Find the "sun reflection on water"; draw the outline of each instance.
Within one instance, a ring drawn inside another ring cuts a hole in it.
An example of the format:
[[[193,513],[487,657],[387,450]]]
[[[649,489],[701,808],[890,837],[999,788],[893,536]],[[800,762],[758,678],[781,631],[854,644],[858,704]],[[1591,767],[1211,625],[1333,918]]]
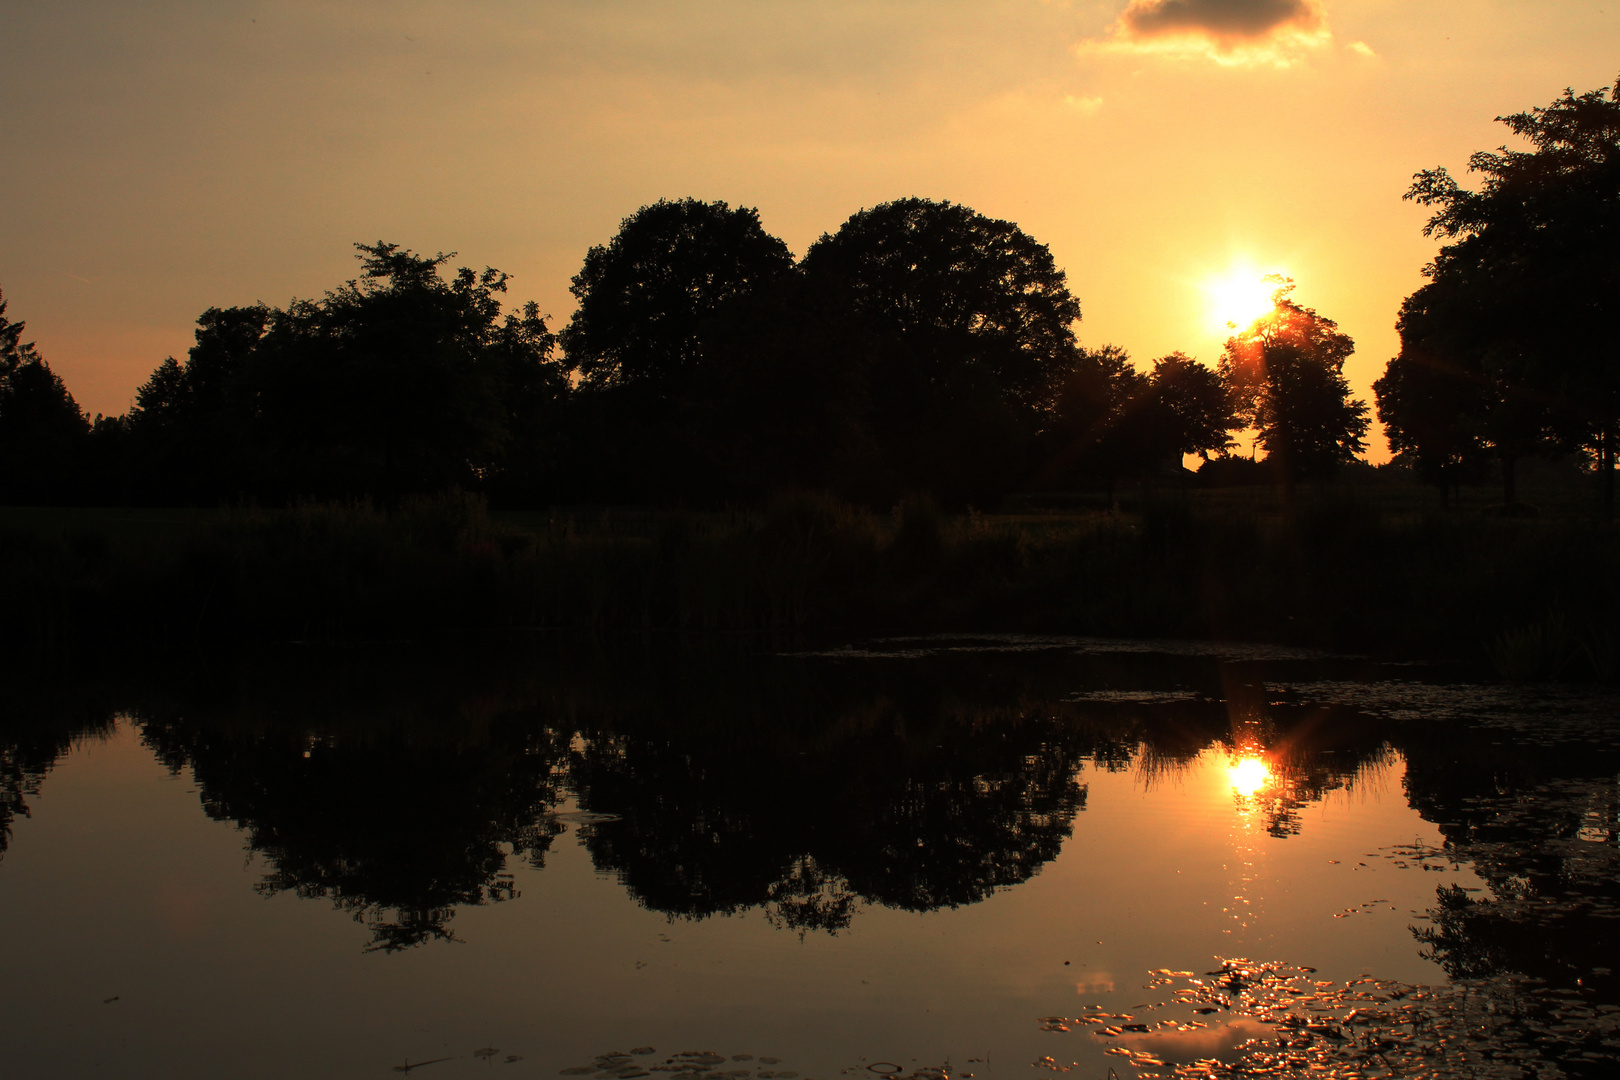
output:
[[[1253,797],[1271,782],[1271,768],[1265,760],[1252,756],[1245,756],[1231,761],[1228,766],[1229,780],[1235,793],[1246,798]]]

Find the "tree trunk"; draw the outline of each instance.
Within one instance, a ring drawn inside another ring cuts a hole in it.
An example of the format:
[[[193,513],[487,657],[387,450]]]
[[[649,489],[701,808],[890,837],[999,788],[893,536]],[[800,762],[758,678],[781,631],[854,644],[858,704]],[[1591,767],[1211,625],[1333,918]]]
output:
[[[1274,475],[1279,486],[1282,505],[1285,509],[1293,507],[1295,499],[1296,479],[1291,456],[1286,448],[1280,447],[1275,450],[1268,449],[1268,454],[1265,460],[1275,471]]]
[[[1600,438],[1600,462],[1602,505],[1601,518],[1604,523],[1612,523],[1614,504],[1614,464],[1613,425],[1611,421],[1605,419]]]

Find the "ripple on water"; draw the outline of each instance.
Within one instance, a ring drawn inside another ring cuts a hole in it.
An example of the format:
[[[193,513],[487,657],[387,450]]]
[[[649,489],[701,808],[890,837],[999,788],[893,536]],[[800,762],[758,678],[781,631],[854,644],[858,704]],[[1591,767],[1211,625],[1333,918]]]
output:
[[[1304,978],[1315,969],[1234,958],[1200,979],[1184,973],[1149,972],[1161,988],[1187,983],[1148,1008],[1167,1011],[1144,1031],[1115,1023],[1120,1016],[1092,1009],[1077,1017],[1040,1017],[1043,1031],[1081,1030],[1144,1080],[1162,1076],[1224,1080],[1258,1076],[1368,1080],[1419,1076],[1440,1080],[1484,1078],[1556,1080],[1571,1075],[1605,1076],[1620,1073],[1620,1006],[1591,1003],[1578,991],[1549,988],[1538,979],[1517,975],[1459,981],[1447,986],[1423,986],[1366,978],[1341,984]],[[1032,1063],[1038,1068],[1063,1073],[1083,1067],[1047,1056]],[[1225,1016],[1210,1023],[1193,1016]]]

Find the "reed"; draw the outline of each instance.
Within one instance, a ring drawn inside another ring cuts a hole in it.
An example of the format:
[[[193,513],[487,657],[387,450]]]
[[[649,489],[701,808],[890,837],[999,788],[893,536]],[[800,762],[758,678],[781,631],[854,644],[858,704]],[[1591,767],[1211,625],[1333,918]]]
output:
[[[783,493],[756,510],[712,514],[591,511],[502,518],[473,496],[452,493],[385,508],[361,502],[217,511],[158,528],[10,513],[0,524],[0,633],[11,649],[66,648],[93,641],[346,641],[429,637],[462,630],[541,627],[648,633],[753,633],[784,641],[820,634],[988,630],[1268,640],[1376,653],[1490,661],[1504,678],[1531,671],[1611,677],[1618,666],[1611,636],[1587,629],[1553,642],[1547,612],[1558,611],[1568,627],[1608,628],[1620,597],[1620,532],[1588,523],[1392,511],[1373,502],[1326,498],[1286,513],[1199,505],[1177,497],[1146,503],[1135,511],[1043,517],[947,516],[926,499],[909,499],[890,515],[874,514],[817,494]]]

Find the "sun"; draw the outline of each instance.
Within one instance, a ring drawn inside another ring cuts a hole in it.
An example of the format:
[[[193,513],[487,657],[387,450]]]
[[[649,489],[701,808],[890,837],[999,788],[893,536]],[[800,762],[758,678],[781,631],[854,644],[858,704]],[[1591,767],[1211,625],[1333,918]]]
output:
[[[1209,313],[1212,320],[1227,329],[1242,332],[1273,309],[1273,296],[1278,286],[1263,273],[1248,267],[1236,267],[1220,277],[1210,279],[1203,287],[1209,299]]]

